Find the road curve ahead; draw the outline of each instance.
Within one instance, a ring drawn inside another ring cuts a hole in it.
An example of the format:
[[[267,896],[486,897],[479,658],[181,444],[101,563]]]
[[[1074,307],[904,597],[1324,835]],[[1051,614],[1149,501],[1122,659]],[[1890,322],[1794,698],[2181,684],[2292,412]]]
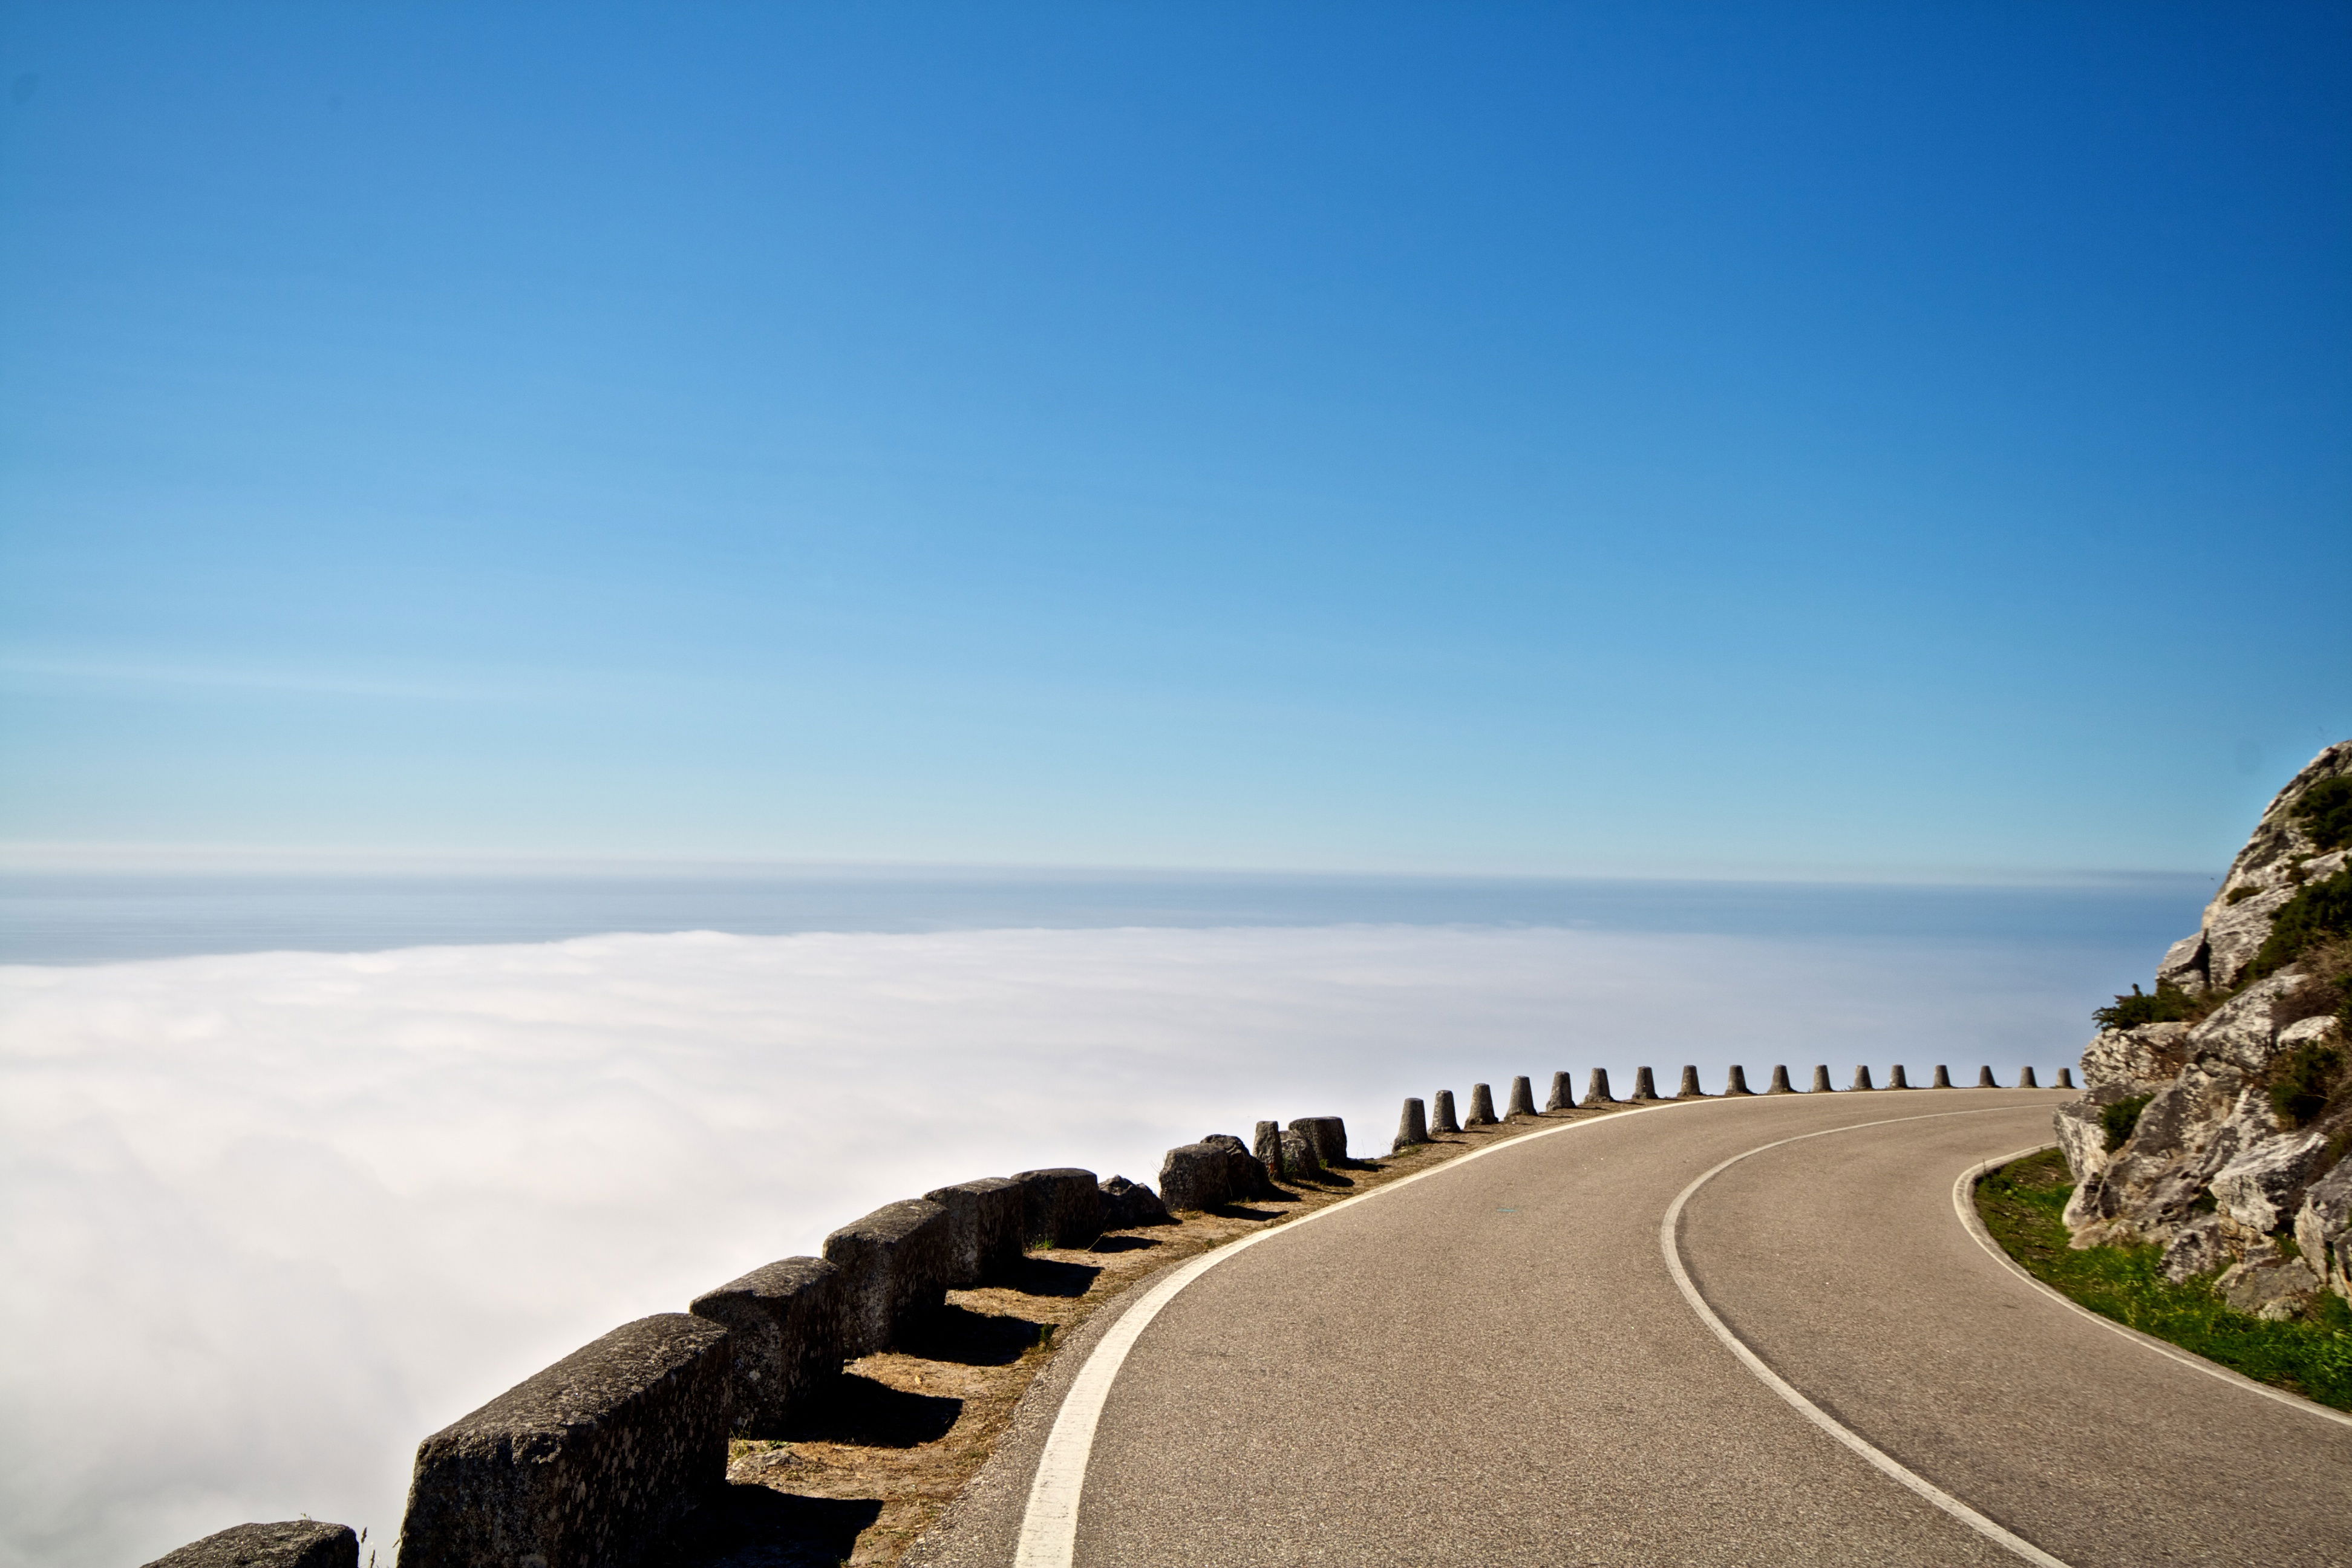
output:
[[[2056,1091],[1950,1090],[1775,1097],[1683,1104],[1547,1129],[1185,1267],[1092,1331],[1048,1376],[1062,1394],[992,1461],[995,1504],[963,1508],[916,1557],[924,1563],[1083,1568],[1639,1564],[2070,1565],[2352,1564],[2352,1422],[2262,1394],[2166,1356],[2050,1297],[1979,1247],[1953,1208],[1954,1181],[1979,1162],[2045,1142]]]

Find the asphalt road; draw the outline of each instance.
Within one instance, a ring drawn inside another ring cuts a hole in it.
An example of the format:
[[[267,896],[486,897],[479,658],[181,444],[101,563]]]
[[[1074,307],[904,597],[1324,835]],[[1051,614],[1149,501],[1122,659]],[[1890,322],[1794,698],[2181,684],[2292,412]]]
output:
[[[1981,1249],[1953,1210],[1954,1180],[1979,1162],[2045,1142],[2057,1091],[1960,1089],[1717,1100],[1582,1122],[1508,1143],[1265,1237],[1205,1268],[1150,1317],[1108,1384],[1084,1461],[1070,1557],[1079,1567],[1818,1564],[2352,1564],[2352,1426],[2197,1371],[2052,1300]],[[1121,1330],[1108,1310],[1059,1358],[969,1500],[915,1560],[938,1564],[1013,1563],[1037,1464],[1062,1398]],[[1669,1208],[1685,1198],[1675,1248],[1705,1307],[1772,1373],[1888,1464],[1843,1444],[1746,1366],[1675,1281],[1661,1234]],[[1905,1468],[1955,1500],[1948,1511],[1898,1479]]]

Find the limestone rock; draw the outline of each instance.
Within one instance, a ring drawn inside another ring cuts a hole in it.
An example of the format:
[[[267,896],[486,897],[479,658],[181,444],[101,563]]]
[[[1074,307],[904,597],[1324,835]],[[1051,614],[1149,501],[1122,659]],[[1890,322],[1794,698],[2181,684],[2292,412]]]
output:
[[[2204,933],[2201,930],[2173,943],[2157,967],[2156,979],[2158,988],[2169,985],[2196,995],[2208,988],[2207,963],[2208,956]]]
[[[2178,1284],[2194,1276],[2211,1273],[2236,1260],[2236,1255],[2224,1239],[2221,1222],[2217,1215],[2202,1215],[2183,1225],[2166,1247],[2161,1258],[2161,1269],[2167,1279]]]
[[[2300,1259],[2273,1255],[2243,1260],[2225,1270],[2215,1281],[2215,1289],[2231,1308],[2268,1321],[2282,1321],[2300,1315],[2321,1286],[2316,1275]]]
[[[2111,1088],[2116,1091],[2103,1104],[2131,1094],[2147,1091],[2176,1078],[2187,1061],[2186,1037],[2190,1026],[2182,1021],[2143,1025],[2126,1029],[2101,1029],[2084,1050],[2081,1059],[2084,1087],[2095,1095]]]
[[[2352,1296],[2352,1159],[2344,1159],[2309,1185],[2296,1215],[2293,1231],[2304,1258],[2328,1287],[2340,1294]]]
[[[2281,1227],[2295,1212],[2305,1183],[2315,1172],[2326,1142],[2326,1133],[2314,1131],[2262,1138],[2233,1158],[2210,1179],[2210,1187],[2221,1212],[2249,1231],[2266,1234]]]
[[[306,1520],[236,1525],[177,1549],[148,1564],[146,1568],[357,1568],[358,1538],[349,1526]]]
[[[2236,903],[2226,905],[2212,917],[2203,934],[2208,954],[2206,967],[2211,984],[2225,988],[2235,984],[2268,936],[2276,912],[2293,899],[2297,889],[2290,886],[2253,893]]]
[[[2298,970],[2291,968],[2246,988],[2188,1031],[2180,1044],[2192,1061],[2217,1058],[2252,1075],[2264,1072],[2281,1054],[2272,1014],[2276,1002],[2301,984],[2305,977]]]

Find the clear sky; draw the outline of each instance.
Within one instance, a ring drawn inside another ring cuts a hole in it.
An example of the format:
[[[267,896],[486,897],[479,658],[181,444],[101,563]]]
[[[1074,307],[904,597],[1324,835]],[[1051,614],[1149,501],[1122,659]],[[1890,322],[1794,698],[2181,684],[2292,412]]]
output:
[[[2340,5],[741,5],[73,4],[0,10],[0,829],[19,856],[56,846],[1428,870],[1883,875],[2218,868],[2289,771],[2352,728],[2352,9]]]

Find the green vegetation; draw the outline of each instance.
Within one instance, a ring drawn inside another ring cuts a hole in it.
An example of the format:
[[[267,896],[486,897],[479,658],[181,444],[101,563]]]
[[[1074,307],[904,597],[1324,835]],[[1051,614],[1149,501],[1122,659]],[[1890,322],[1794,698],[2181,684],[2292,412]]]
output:
[[[2153,1099],[2153,1095],[2140,1095],[2121,1100],[2104,1108],[2101,1114],[2105,1150],[2111,1152],[2118,1149],[2127,1141],[2135,1128],[2141,1113]]]
[[[2331,1042],[2308,1042],[2290,1053],[2273,1068],[2269,1094],[2274,1109],[2289,1128],[2298,1128],[2321,1120],[2332,1100],[2352,1089],[2352,1081],[2347,1081],[2346,1051]]]
[[[2074,1250],[2060,1215],[2073,1190],[2063,1161],[2053,1150],[2007,1164],[1982,1179],[1975,1192],[1978,1209],[1990,1233],[2025,1270],[2091,1310],[2166,1340],[2246,1375],[2342,1409],[2352,1409],[2352,1310],[2342,1299],[2326,1293],[2308,1319],[2271,1323],[2228,1307],[2206,1279],[2173,1284],[2159,1272],[2159,1247],[2106,1246]]]
[[[2352,777],[2337,776],[2322,781],[2307,790],[2290,815],[2300,821],[2323,852],[2352,845]]]
[[[2094,1009],[2093,1017],[2101,1028],[2126,1029],[2144,1024],[2196,1020],[2210,1010],[2208,1005],[2176,985],[2160,982],[2154,995],[2145,994],[2136,983],[2129,995],[2117,994],[2113,1005]]]
[[[2352,937],[2352,867],[2325,880],[2305,886],[2276,913],[2268,937],[2243,973],[2247,982],[2262,979],[2295,962],[2311,949]]]

